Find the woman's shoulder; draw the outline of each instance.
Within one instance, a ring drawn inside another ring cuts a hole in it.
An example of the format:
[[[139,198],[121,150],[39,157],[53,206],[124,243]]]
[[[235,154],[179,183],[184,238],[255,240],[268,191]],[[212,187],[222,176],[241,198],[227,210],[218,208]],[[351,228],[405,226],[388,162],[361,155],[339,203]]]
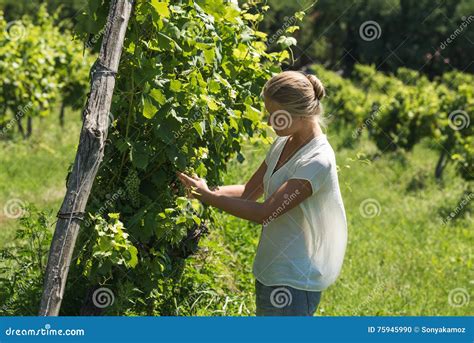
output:
[[[327,144],[318,143],[317,145],[313,145],[303,154],[302,154],[294,164],[294,178],[306,179],[312,183],[313,193],[320,188],[322,184],[326,183],[326,180],[336,178],[336,165],[332,153],[332,148]]]
[[[320,137],[315,139],[312,143],[310,147],[306,150],[305,154],[304,154],[306,158],[308,158],[320,156],[329,156],[334,155],[334,152],[331,145],[327,139],[328,138],[324,135]]]

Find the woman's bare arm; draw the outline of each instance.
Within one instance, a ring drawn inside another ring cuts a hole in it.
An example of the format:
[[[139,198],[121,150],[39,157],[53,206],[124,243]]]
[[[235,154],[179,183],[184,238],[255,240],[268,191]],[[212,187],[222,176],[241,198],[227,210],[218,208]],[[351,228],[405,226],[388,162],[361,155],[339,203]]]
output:
[[[311,195],[311,186],[307,180],[292,179],[286,182],[275,192],[267,199],[263,203],[252,200],[248,200],[240,198],[234,198],[216,194],[208,189],[203,179],[196,178],[192,178],[184,174],[178,174],[181,181],[188,187],[193,190],[192,195],[207,204],[213,206],[237,217],[259,223],[264,223],[272,220],[285,213],[303,201]]]
[[[257,200],[263,193],[263,177],[267,169],[268,168],[264,160],[261,165],[245,185],[232,185],[220,186],[214,189],[213,188],[213,193],[219,196],[223,196],[242,199],[247,200]]]
[[[245,187],[245,185],[226,185],[222,186],[214,187],[213,192],[216,194],[221,195],[219,196],[224,196],[236,198],[240,198],[242,195],[244,191]]]

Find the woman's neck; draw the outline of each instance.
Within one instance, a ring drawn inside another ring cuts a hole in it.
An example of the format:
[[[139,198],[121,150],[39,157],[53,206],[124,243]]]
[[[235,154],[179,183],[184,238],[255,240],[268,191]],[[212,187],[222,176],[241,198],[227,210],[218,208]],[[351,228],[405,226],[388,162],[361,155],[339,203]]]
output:
[[[291,136],[291,141],[295,143],[294,144],[298,146],[306,144],[308,142],[314,138],[319,136],[323,134],[323,132],[320,126],[317,122],[310,122],[312,123],[308,123],[303,127],[296,133],[292,135]]]

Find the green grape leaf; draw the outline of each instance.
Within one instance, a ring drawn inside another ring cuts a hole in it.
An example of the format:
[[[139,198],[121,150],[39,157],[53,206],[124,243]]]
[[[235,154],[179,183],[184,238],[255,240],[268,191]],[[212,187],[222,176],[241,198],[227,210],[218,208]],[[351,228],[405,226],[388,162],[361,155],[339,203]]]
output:
[[[143,95],[143,111],[142,113],[145,118],[151,119],[154,117],[158,110],[153,103],[151,98],[150,97],[145,95],[144,97]]]
[[[167,3],[166,2],[162,2],[155,0],[151,0],[151,4],[156,11],[159,15],[166,18],[170,17],[170,11]]]
[[[150,154],[150,150],[146,144],[142,142],[137,142],[139,143],[134,143],[131,150],[130,158],[134,166],[140,169],[144,169],[147,167],[149,160]]]
[[[135,268],[138,263],[138,251],[136,247],[132,245],[128,247],[128,251],[130,254],[130,258],[127,264],[131,267],[134,268]]]
[[[162,91],[158,89],[153,89],[150,91],[150,95],[158,104],[163,105],[166,103],[166,98]]]

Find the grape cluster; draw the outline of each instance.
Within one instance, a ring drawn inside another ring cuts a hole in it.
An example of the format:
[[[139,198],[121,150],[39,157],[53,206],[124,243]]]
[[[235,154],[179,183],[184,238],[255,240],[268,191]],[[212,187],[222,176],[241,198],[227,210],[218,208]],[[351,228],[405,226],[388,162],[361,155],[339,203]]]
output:
[[[130,169],[130,170],[127,176],[124,181],[128,197],[133,207],[138,207],[140,203],[140,191],[139,193],[140,181],[137,171],[134,169]]]

